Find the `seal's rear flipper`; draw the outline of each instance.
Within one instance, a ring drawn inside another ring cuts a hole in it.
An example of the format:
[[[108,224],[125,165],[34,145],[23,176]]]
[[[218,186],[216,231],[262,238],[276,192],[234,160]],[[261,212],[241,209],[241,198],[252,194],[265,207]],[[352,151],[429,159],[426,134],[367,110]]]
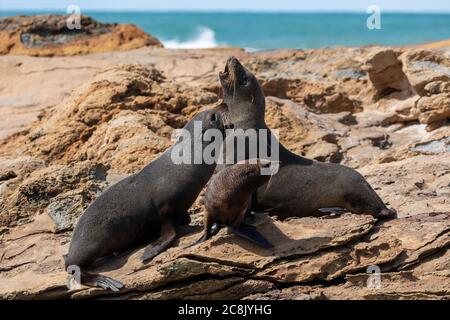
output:
[[[173,244],[176,238],[176,230],[171,222],[167,221],[162,224],[161,229],[161,236],[156,240],[151,243],[146,247],[145,246],[144,252],[141,258],[142,262],[147,262],[155,257],[164,251]]]
[[[265,249],[268,249],[273,248],[273,245],[262,235],[257,230],[254,226],[249,225],[245,224],[242,224],[238,227],[230,227],[231,231],[235,234],[256,244],[261,247]]]
[[[94,275],[94,276],[91,281],[92,281],[92,285],[98,286],[102,288],[107,290],[108,289],[117,292],[122,288],[124,287],[123,284],[116,280],[112,279],[112,278],[101,275]]]
[[[348,211],[347,210],[342,208],[337,207],[334,207],[330,208],[321,208],[317,210],[320,212],[326,214],[330,214],[339,215],[344,213]]]
[[[111,290],[117,292],[125,286],[122,283],[109,277],[97,274],[91,273],[85,270],[80,268],[79,271],[80,272],[78,281],[82,284],[87,286],[94,287],[100,287],[106,290]],[[69,272],[69,276],[75,279],[77,275]],[[74,289],[73,287],[69,287],[69,289]],[[70,280],[68,283],[73,284]]]

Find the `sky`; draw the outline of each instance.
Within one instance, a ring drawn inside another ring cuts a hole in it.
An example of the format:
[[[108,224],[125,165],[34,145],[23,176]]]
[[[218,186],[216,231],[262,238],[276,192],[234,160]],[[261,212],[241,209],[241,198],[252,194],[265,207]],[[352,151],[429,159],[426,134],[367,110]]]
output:
[[[176,0],[76,0],[0,0],[0,10],[64,10],[71,4],[79,5],[82,11],[96,10],[107,11],[127,10],[168,11],[200,10],[211,11],[286,11],[290,12],[295,11],[326,11],[331,12],[338,11],[365,12],[367,7],[371,5],[377,5],[385,12],[443,12],[450,13],[450,0],[347,0],[343,1],[329,0],[251,0]]]

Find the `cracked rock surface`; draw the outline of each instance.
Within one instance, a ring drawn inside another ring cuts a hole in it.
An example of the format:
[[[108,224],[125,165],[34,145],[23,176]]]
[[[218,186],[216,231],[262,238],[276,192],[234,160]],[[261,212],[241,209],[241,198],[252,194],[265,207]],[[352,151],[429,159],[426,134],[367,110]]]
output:
[[[280,50],[268,52],[246,53],[240,49],[172,50],[156,48],[68,57],[43,58],[7,56],[0,57],[0,112],[4,138],[0,143],[0,298],[15,299],[75,298],[180,299],[449,299],[450,289],[450,178],[449,79],[447,75],[450,52],[445,50],[404,49],[367,47],[308,50]],[[235,55],[257,75],[267,95],[266,121],[269,127],[279,130],[281,142],[292,151],[318,161],[329,161],[353,167],[364,176],[388,205],[397,209],[399,219],[380,222],[368,215],[343,214],[317,218],[311,217],[283,220],[260,214],[253,223],[275,246],[270,250],[263,250],[222,230],[210,240],[196,247],[184,248],[200,236],[203,209],[201,196],[191,209],[193,231],[179,239],[175,245],[147,264],[140,262],[143,248],[97,263],[95,270],[123,282],[126,288],[115,294],[94,287],[68,291],[62,255],[66,253],[73,226],[86,207],[108,186],[139,170],[172,144],[172,133],[183,126],[196,112],[215,106],[221,99],[217,75],[229,55]],[[366,271],[374,268],[380,272],[379,281]]]

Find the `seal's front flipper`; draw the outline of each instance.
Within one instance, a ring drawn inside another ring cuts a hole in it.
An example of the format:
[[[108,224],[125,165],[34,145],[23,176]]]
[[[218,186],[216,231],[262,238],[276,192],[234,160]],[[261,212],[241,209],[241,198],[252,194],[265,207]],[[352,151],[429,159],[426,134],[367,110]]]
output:
[[[222,227],[215,223],[212,226],[210,231],[205,231],[201,238],[200,238],[196,241],[185,248],[189,248],[197,245],[207,240],[219,232],[221,228]]]
[[[242,224],[238,227],[230,227],[231,231],[235,234],[243,238],[252,242],[265,249],[268,249],[273,248],[273,245],[262,235],[257,230],[254,226],[249,225],[245,224]]]
[[[145,246],[144,252],[141,258],[142,262],[147,262],[155,257],[164,251],[173,244],[175,240],[177,235],[176,230],[171,222],[165,221],[161,227],[161,234],[159,238],[151,243],[146,247]]]

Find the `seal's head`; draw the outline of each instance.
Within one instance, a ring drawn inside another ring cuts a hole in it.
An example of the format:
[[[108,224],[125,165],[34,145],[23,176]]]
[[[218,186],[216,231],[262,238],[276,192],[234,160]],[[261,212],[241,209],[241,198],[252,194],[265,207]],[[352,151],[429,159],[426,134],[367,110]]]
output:
[[[224,98],[224,102],[229,106],[230,112],[234,113],[238,116],[243,117],[243,120],[251,119],[264,120],[265,102],[264,95],[260,85],[254,75],[246,68],[242,65],[236,57],[232,56],[227,61],[224,71],[219,73],[220,80],[223,90]]]
[[[182,130],[175,131],[172,139],[176,139],[176,143],[170,148],[170,156],[173,163],[178,164],[206,164],[215,166],[217,158],[225,136],[225,126],[220,111],[214,109],[210,109],[196,114],[185,126]]]
[[[271,175],[267,173],[269,173],[271,166],[272,166],[279,162],[276,162],[263,159],[251,159],[241,161],[232,167],[232,175],[235,175],[235,180],[242,180],[244,184],[248,186],[252,189],[256,189],[271,179]]]
[[[211,144],[212,141],[216,141],[221,144],[224,138],[225,132],[225,126],[220,111],[214,109],[210,109],[198,113],[188,122],[182,130],[175,132],[173,138],[177,140],[176,144],[181,148],[190,146],[192,156],[196,145],[204,148]]]
[[[214,129],[224,133],[225,129],[225,125],[223,119],[223,117],[220,111],[213,109],[200,112],[193,117],[191,121],[190,120],[184,129],[189,132],[195,132],[199,133],[199,137],[204,135],[208,130],[212,130]],[[194,128],[196,128],[199,130],[194,131]]]
[[[201,112],[194,118],[202,122],[203,131],[205,131],[209,129],[217,129],[221,131],[222,133],[224,130],[224,125],[221,113],[217,110],[211,109],[212,110],[208,110]]]

